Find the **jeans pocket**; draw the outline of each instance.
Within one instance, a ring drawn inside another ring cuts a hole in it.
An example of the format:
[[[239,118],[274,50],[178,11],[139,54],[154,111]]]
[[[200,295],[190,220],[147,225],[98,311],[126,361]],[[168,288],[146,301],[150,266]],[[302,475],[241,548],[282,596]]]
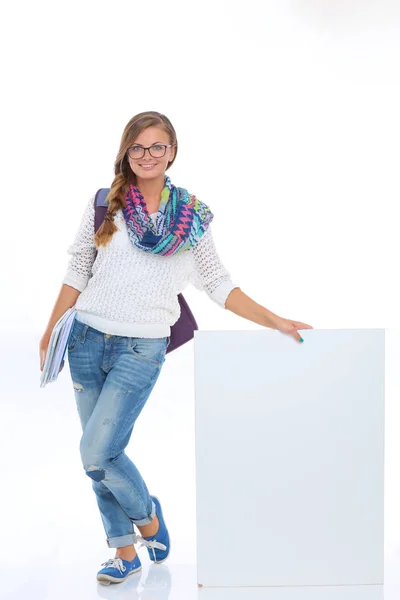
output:
[[[78,336],[72,331],[69,338],[67,346],[68,352],[73,352],[75,351],[78,339]]]
[[[160,366],[163,362],[166,346],[165,338],[130,338],[128,345],[129,351],[136,356],[136,357]]]

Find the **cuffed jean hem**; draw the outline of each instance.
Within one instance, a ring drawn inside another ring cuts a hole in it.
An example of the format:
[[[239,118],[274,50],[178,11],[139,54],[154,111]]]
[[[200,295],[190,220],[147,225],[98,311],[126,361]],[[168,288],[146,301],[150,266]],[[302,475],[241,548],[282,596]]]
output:
[[[107,544],[109,548],[118,548],[134,544],[133,532],[125,535],[114,537],[106,539]],[[148,517],[138,520],[130,519],[133,524],[137,526],[140,526],[148,524],[153,520],[156,514],[156,507],[154,501],[152,501],[152,509],[151,513]]]
[[[108,539],[106,541],[109,548],[121,548],[129,545],[133,545],[134,541],[134,537],[133,539],[134,534],[132,533],[133,534],[129,534],[121,536]]]
[[[139,526],[145,525],[150,523],[154,518],[156,514],[156,507],[154,502],[152,499],[152,509],[150,514],[148,517],[138,520],[130,519],[134,525]]]

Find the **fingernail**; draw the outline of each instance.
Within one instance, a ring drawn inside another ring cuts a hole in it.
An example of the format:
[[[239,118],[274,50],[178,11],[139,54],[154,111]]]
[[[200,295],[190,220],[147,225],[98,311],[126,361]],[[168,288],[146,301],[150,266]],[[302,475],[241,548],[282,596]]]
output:
[[[301,336],[300,338],[300,342],[304,342],[303,338]]]

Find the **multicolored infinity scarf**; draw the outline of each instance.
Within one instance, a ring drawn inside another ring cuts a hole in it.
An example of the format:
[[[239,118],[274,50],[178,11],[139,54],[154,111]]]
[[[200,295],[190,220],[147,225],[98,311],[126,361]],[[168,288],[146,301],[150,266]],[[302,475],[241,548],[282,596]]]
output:
[[[184,188],[176,187],[172,184],[169,176],[165,175],[165,185],[161,193],[161,200],[155,224],[149,214],[143,196],[137,186],[130,184],[128,190],[125,195],[126,207],[122,209],[125,219],[129,236],[132,242],[140,249],[161,255],[167,256],[189,250],[196,245],[210,224],[214,216],[209,207]]]

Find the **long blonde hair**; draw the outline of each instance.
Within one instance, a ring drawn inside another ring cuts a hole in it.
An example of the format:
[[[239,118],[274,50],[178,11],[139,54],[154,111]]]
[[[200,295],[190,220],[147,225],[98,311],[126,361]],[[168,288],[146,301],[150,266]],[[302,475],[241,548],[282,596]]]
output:
[[[126,125],[123,132],[118,153],[114,165],[114,172],[115,176],[111,186],[110,191],[107,197],[108,205],[107,214],[105,219],[94,237],[96,247],[107,245],[117,229],[113,221],[114,214],[120,209],[125,208],[125,202],[124,197],[129,188],[130,183],[136,185],[136,176],[129,164],[127,157],[127,151],[141,132],[148,127],[153,126],[162,127],[169,136],[169,143],[175,145],[175,151],[173,159],[169,162],[166,170],[168,170],[175,160],[178,148],[176,133],[172,124],[166,116],[156,111],[148,111],[136,114]]]

